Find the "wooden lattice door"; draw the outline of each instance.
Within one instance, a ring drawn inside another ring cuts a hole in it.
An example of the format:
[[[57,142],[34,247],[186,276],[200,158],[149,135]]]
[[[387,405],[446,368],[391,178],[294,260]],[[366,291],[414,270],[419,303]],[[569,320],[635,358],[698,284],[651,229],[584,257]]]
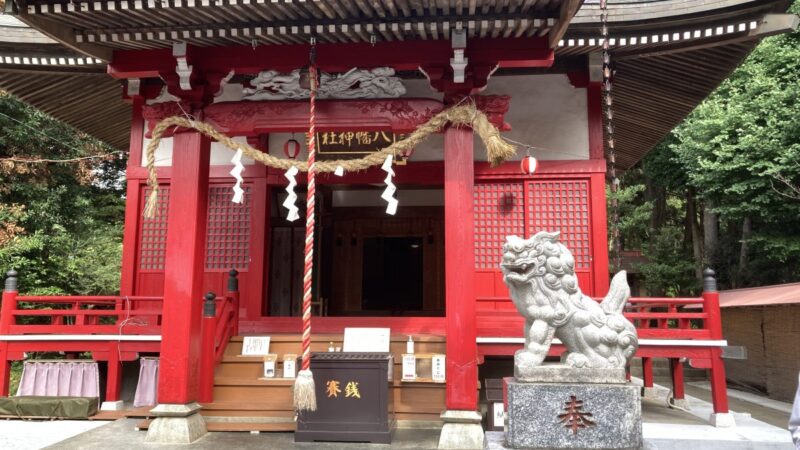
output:
[[[502,246],[507,235],[515,235],[527,238],[540,231],[560,232],[560,240],[572,251],[576,262],[575,271],[581,288],[588,293],[592,293],[592,250],[590,186],[588,179],[545,179],[537,180],[525,179],[521,180],[488,180],[476,182],[474,193],[475,259],[475,289],[479,310],[507,309],[512,307],[506,299],[508,295],[499,266],[502,258]]]

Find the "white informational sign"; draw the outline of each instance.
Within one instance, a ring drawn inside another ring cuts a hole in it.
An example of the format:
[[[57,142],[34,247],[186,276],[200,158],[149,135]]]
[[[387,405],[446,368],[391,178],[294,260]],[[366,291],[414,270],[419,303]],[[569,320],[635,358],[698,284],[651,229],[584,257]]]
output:
[[[274,378],[276,373],[276,361],[273,359],[269,359],[264,361],[264,371],[263,376],[266,378]]]
[[[503,428],[505,419],[504,414],[504,402],[494,402],[492,410],[494,427],[499,428]]]
[[[241,356],[263,356],[269,354],[270,336],[245,336],[243,339],[242,352]]]
[[[402,381],[416,381],[416,358],[414,354],[404,354],[402,357]]]
[[[283,366],[283,378],[296,378],[296,359],[284,359]]]
[[[343,350],[345,352],[373,352],[377,353],[381,352],[386,353],[390,352],[390,328],[345,328]]]
[[[438,382],[442,383],[446,381],[445,366],[445,355],[434,355],[432,358],[432,378],[433,382]]]

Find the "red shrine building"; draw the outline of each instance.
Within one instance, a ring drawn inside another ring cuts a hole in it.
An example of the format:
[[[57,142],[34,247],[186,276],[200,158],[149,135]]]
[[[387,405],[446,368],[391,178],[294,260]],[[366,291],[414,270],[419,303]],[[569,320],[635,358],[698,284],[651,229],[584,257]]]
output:
[[[287,221],[287,172],[243,158],[243,202],[233,203],[232,150],[192,129],[169,128],[154,153],[158,190],[157,214],[151,219],[142,215],[149,192],[146,150],[157,122],[173,116],[193,118],[272,157],[305,159],[310,103],[302,81],[313,43],[320,80],[316,109],[318,160],[358,158],[400,140],[442,111],[455,105],[474,104],[518,151],[516,157],[497,166],[489,164],[483,144],[469,127],[446,127],[394,161],[397,213],[389,215],[382,197],[387,173],[379,168],[318,174],[316,182],[312,338],[314,352],[341,346],[344,328],[389,327],[397,372],[410,335],[418,353],[446,355],[446,383],[402,381],[397,374],[389,387],[395,420],[449,421],[448,412],[478,412],[486,365],[506,361],[522,344],[522,319],[511,304],[498,266],[506,235],[530,236],[539,231],[559,231],[561,240],[573,252],[579,285],[586,295],[604,297],[610,275],[606,196],[609,172],[630,169],[726,77],[763,37],[793,29],[797,22],[780,0],[650,1],[608,1],[608,31],[613,73],[603,73],[601,6],[594,0],[424,1],[104,0],[7,0],[0,21],[0,88],[86,133],[128,153],[122,280],[118,297],[24,297],[25,273],[8,276],[0,317],[0,395],[8,395],[9,364],[31,351],[89,352],[102,368],[102,401],[111,405],[123,399],[124,369],[144,357],[158,357],[157,410],[203,415],[208,430],[226,430],[220,417],[270,418],[253,430],[292,430],[291,381],[261,379],[261,359],[240,357],[244,336],[270,336],[273,354],[300,354],[305,220]],[[717,424],[728,413],[718,298],[710,272],[705,293],[697,299],[632,298],[625,312],[638,326],[645,386],[652,386],[652,358],[670,359],[676,400],[683,399],[683,357],[694,367],[710,369]],[[17,301],[62,305],[49,312],[49,325],[23,325]],[[297,176],[299,218],[305,219],[306,178]],[[604,74],[613,78],[613,120],[606,111]],[[613,127],[615,157],[609,162],[608,132]],[[535,157],[535,171],[520,162]]]

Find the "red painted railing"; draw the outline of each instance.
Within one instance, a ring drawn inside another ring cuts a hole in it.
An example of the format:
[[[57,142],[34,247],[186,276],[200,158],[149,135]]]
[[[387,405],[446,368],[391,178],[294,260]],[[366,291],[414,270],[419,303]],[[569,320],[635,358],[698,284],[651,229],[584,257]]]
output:
[[[238,324],[239,298],[237,272],[232,269],[228,282],[228,297],[216,297],[214,293],[209,292],[205,297],[204,312],[202,326],[202,348],[200,366],[200,384],[199,401],[206,403],[213,401],[214,372],[216,364],[222,360],[226,348],[231,338],[238,334]]]
[[[15,291],[3,296],[3,303],[0,309],[0,334],[24,335],[29,334],[126,334],[131,335],[160,334],[160,324],[162,297],[122,296],[18,296]]]
[[[641,339],[721,339],[722,334],[718,301],[716,303],[704,297],[690,298],[630,298],[624,310],[624,316],[633,322]],[[479,306],[478,319],[479,336],[511,337],[522,335],[522,318],[513,307],[510,299],[498,297],[478,297],[477,301]],[[502,306],[496,309],[481,309],[480,304]],[[595,301],[602,301],[601,297]]]

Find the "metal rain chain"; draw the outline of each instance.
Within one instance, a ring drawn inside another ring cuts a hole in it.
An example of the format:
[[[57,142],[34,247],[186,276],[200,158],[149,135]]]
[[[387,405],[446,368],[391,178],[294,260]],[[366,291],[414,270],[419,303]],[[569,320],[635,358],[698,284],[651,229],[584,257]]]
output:
[[[613,228],[612,233],[612,241],[615,270],[619,270],[621,265],[621,246],[619,226],[619,208],[617,194],[619,190],[620,182],[616,172],[616,157],[613,118],[613,112],[612,75],[608,26],[608,13],[607,0],[600,0],[600,16],[602,41],[603,79],[603,89],[605,103],[607,156],[610,183],[610,190],[612,194],[611,203]]]

